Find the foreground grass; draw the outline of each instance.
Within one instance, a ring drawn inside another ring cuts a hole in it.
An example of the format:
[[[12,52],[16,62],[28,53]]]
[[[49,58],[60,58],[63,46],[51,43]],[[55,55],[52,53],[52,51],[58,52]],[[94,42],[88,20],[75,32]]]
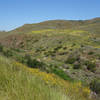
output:
[[[12,62],[9,60],[1,56],[0,57],[0,100],[91,100],[88,98],[90,94],[90,90],[86,87],[83,87],[81,83],[79,82],[75,83],[71,83],[63,80],[53,74],[48,74],[44,72],[41,72],[37,69],[30,69],[23,65],[17,62]]]

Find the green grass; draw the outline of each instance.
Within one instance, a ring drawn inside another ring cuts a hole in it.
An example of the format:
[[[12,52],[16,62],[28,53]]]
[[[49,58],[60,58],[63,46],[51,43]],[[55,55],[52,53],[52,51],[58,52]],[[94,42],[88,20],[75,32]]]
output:
[[[52,88],[46,85],[45,84],[43,81],[35,76],[32,75],[27,72],[23,71],[25,70],[21,70],[17,68],[15,67],[17,66],[12,65],[7,59],[3,58],[0,55],[0,100],[71,100],[58,88]]]
[[[63,79],[66,80],[71,81],[75,81],[67,75],[63,70],[57,68],[53,68],[55,69],[52,69],[52,73],[56,74],[57,75]]]
[[[16,61],[11,61],[4,57],[0,56],[0,100],[91,100],[88,98],[90,91],[88,88],[82,87],[80,83],[72,83],[66,82],[63,80],[55,76],[55,78],[54,79],[54,75],[51,75],[44,72],[39,72],[34,69],[34,70],[28,68],[21,64],[14,62]],[[51,85],[51,83],[46,84],[47,80],[46,82],[41,78],[42,76],[46,78],[48,78],[49,82],[51,79],[52,81],[55,80],[57,81],[57,84],[59,83],[63,85],[60,86],[60,85]],[[78,91],[82,90],[81,91],[81,92]]]

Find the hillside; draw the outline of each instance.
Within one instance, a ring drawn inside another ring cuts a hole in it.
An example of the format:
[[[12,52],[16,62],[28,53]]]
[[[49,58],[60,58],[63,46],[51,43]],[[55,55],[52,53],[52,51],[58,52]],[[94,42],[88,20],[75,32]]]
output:
[[[71,82],[76,81],[80,81],[85,85],[86,85],[90,86],[91,90],[93,90],[95,93],[100,94],[100,89],[98,85],[97,86],[96,85],[97,89],[91,88],[91,85],[94,80],[98,80],[99,82],[95,81],[100,85],[100,18],[94,18],[96,19],[86,20],[58,20],[46,21],[44,22],[32,24],[26,24],[14,30],[7,32],[0,32],[0,50],[1,54],[7,57],[25,65],[29,67],[34,69],[35,68],[39,69],[43,72],[48,72],[46,73],[54,74],[63,79]]]
[[[99,25],[100,27],[100,18],[93,18],[95,19],[87,20],[51,20],[38,23],[32,24],[26,24],[20,27],[15,29],[15,30],[10,31],[7,33],[13,33],[14,35],[14,33],[18,34],[19,32],[19,34],[23,33],[27,33],[33,31],[47,29],[80,29],[81,27],[82,30],[86,30],[91,31],[93,27],[95,33],[97,32],[95,31],[100,32]]]
[[[0,99],[3,100],[20,100],[18,99],[25,100],[81,100],[92,100],[90,99],[89,99],[90,91],[88,87],[83,87],[80,82],[75,83],[71,83],[63,80],[56,76],[57,75],[52,74],[48,74],[37,69],[30,69],[23,65],[15,61],[11,61],[4,57],[0,56],[0,69],[3,69],[1,70],[0,71]]]

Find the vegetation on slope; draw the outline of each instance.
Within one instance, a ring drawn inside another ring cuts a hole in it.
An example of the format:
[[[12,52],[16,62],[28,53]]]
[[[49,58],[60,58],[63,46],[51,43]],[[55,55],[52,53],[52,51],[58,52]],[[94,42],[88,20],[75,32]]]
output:
[[[66,75],[66,76],[70,76],[72,78],[80,80],[85,81],[88,83],[90,83],[95,77],[98,78],[100,77],[99,72],[100,66],[99,62],[100,58],[100,52],[99,37],[98,37],[94,34],[93,36],[90,32],[82,30],[63,29],[46,29],[42,30],[37,30],[33,31],[23,34],[14,34],[7,37],[5,42],[5,39],[1,40],[2,45],[4,45],[8,48],[7,51],[4,47],[3,52],[3,54],[7,56],[10,56],[16,60],[20,61],[20,62],[25,64],[29,66],[35,68],[33,67],[37,67],[46,71],[49,72],[53,72],[61,76],[63,76],[58,72],[56,72],[54,68],[55,68],[56,67],[63,70]],[[38,67],[38,64],[40,65],[42,65]],[[38,63],[37,65],[35,64],[37,62]],[[49,67],[45,67],[45,65],[47,66]],[[55,67],[53,68],[51,66]],[[64,79],[66,79],[65,76]],[[79,76],[81,77],[76,77]]]
[[[32,69],[25,66],[20,63],[19,63],[15,61],[11,61],[4,57],[0,56],[0,99],[3,100],[22,100],[89,100],[90,91],[88,87],[83,87],[81,83],[82,82],[72,83],[65,81],[53,74],[48,74],[44,72],[42,72],[38,69]]]
[[[99,94],[99,87],[100,81],[99,83],[100,77],[100,27],[100,17],[95,19],[83,21],[70,21],[60,20],[48,21],[40,23],[34,24],[27,24],[21,27],[11,31],[7,32],[0,32],[0,50],[1,54],[2,54],[9,58],[14,59],[18,62],[22,63],[27,66],[31,68],[37,68],[50,74],[51,73],[55,74],[61,77],[62,79],[67,80],[74,82],[73,79],[77,81],[82,81],[83,85],[85,82],[85,84],[90,85],[91,91],[92,89],[95,93]]]

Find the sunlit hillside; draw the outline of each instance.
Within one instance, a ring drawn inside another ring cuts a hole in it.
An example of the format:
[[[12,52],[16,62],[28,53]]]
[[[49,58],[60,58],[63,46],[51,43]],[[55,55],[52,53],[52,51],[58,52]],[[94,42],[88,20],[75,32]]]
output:
[[[26,24],[18,28],[8,32],[0,32],[0,54],[2,55],[0,59],[1,74],[0,74],[2,78],[0,87],[1,91],[0,91],[2,99],[12,100],[11,98],[16,98],[13,100],[19,100],[21,97],[21,100],[33,100],[32,97],[36,100],[72,100],[90,100],[87,98],[92,96],[95,100],[100,99],[99,97],[100,93],[100,18],[94,18],[96,19],[86,20],[55,20],[32,24]],[[25,96],[24,94],[25,91]]]
[[[32,69],[28,68],[25,66],[15,61],[11,61],[4,57],[0,56],[0,100],[35,100],[90,100],[89,97],[90,95],[90,91],[88,87],[82,86],[82,83],[80,82],[76,82],[72,83],[68,81],[65,81],[62,79],[53,74],[48,74],[44,72],[42,72],[38,69]]]

